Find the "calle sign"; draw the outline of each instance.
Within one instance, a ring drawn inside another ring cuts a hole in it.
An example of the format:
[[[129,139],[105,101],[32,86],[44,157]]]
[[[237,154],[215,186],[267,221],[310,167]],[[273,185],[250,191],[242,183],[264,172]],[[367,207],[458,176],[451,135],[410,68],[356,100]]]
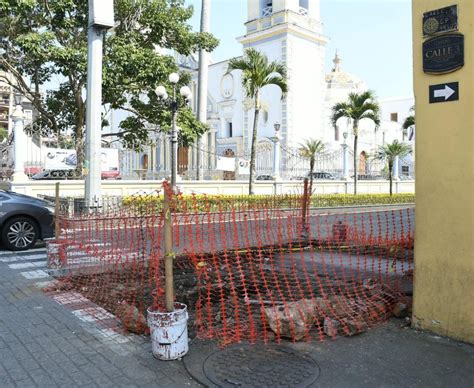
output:
[[[439,36],[429,39],[423,43],[423,69],[426,74],[443,74],[452,72],[464,67],[464,35],[459,33],[452,33]]]

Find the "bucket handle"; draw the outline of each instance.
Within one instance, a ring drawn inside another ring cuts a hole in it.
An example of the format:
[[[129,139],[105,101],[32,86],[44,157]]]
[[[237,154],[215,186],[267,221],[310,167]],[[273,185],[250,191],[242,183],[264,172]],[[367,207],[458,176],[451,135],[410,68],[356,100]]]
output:
[[[187,328],[186,324],[181,334],[172,342],[166,343],[162,342],[158,342],[158,345],[165,346],[169,346],[179,341],[179,340],[183,335],[185,332]]]

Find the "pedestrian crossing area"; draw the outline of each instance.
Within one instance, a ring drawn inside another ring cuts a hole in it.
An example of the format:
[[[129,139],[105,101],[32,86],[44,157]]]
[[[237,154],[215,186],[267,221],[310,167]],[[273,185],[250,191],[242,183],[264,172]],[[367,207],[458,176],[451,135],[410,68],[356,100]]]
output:
[[[70,244],[66,246],[65,251],[66,262],[61,264],[61,269],[72,271],[83,268],[99,266],[115,265],[136,260],[144,252],[137,252],[136,247],[130,247],[112,248],[110,243],[105,243],[97,240],[91,241],[86,244]],[[18,274],[26,279],[34,280],[35,279],[45,280],[50,277],[51,270],[60,269],[53,267],[48,268],[47,248],[43,246],[28,250],[19,252],[5,251],[0,251],[0,267],[2,263],[12,270],[18,271]]]
[[[18,271],[18,274],[26,279],[40,279],[44,280],[49,277],[49,273],[47,271],[47,255],[45,247],[38,247],[40,248],[35,248],[28,251],[17,252],[5,251],[0,251],[0,263],[4,263],[9,269]]]

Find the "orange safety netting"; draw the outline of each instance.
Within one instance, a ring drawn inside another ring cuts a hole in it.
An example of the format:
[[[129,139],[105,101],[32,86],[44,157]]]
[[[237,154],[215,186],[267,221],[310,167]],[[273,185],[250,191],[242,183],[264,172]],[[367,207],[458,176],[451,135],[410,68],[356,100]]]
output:
[[[387,319],[399,301],[407,303],[405,293],[410,289],[413,266],[414,208],[407,206],[392,210],[356,209],[310,209],[303,215],[303,195],[259,197],[192,196],[172,196],[170,217],[173,227],[173,250],[176,254],[174,276],[176,301],[186,303],[190,312],[190,333],[203,338],[217,338],[223,344],[246,340],[252,341],[318,339],[359,333]],[[164,230],[163,197],[156,194],[141,196],[110,208],[104,206],[98,211],[62,216],[61,221],[60,254],[49,254],[49,264],[63,278],[56,289],[77,291],[119,318],[127,329],[137,332],[146,332],[146,309],[151,306],[162,307],[164,303]]]

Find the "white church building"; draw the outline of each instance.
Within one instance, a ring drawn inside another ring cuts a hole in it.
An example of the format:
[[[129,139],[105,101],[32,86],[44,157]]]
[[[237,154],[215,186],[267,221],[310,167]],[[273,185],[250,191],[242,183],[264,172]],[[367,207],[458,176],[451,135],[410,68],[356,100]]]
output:
[[[258,144],[257,174],[271,174],[272,170],[275,134],[275,124],[279,124],[280,169],[282,177],[288,179],[307,173],[308,163],[300,157],[298,150],[302,142],[309,138],[321,139],[326,145],[326,152],[317,162],[316,169],[338,173],[342,172],[342,151],[346,144],[350,151],[353,142],[350,123],[341,119],[335,128],[330,121],[331,109],[334,104],[346,100],[350,92],[361,92],[371,88],[365,82],[344,70],[341,55],[335,53],[332,70],[325,72],[326,46],[329,40],[324,34],[320,13],[320,0],[247,0],[248,20],[245,24],[246,34],[238,39],[244,49],[253,48],[265,54],[270,61],[277,60],[286,64],[288,71],[288,93],[283,100],[280,89],[275,86],[264,87],[261,94],[262,109],[258,129]],[[244,178],[248,171],[238,168],[246,163],[249,157],[253,122],[253,103],[247,99],[241,84],[241,71],[228,72],[228,60],[210,64],[209,71],[207,122],[211,130],[203,136],[203,166],[205,179],[223,178],[228,179]],[[413,142],[415,137],[402,134],[402,124],[414,103],[413,97],[380,99],[382,122],[377,132],[371,122],[361,122],[358,148],[359,158],[359,175],[379,175],[382,168],[381,164],[374,162],[370,156],[378,146],[396,139]],[[122,150],[122,173],[124,177],[144,172],[147,177],[163,177],[169,173],[169,137],[162,133],[156,140],[156,145],[141,153]],[[183,179],[194,179],[197,156],[197,146],[179,150],[179,172]],[[193,57],[176,56],[179,66],[192,72],[193,110],[197,112],[197,64]],[[222,157],[235,157],[235,171],[220,171]],[[402,162],[400,173],[412,177],[415,172],[410,158]],[[116,112],[117,118],[110,120],[117,125],[123,112]]]

